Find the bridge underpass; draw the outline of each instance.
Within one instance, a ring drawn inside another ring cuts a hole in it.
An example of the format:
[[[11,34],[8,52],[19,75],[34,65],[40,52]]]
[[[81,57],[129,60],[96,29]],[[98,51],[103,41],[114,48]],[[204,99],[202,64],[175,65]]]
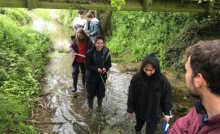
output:
[[[220,0],[212,0],[208,1],[202,0],[202,2],[199,0],[126,0],[124,5],[122,5],[120,10],[133,11],[147,11],[178,12],[204,12],[215,13],[219,13],[220,9]],[[0,0],[0,7],[22,8],[34,9],[37,8],[59,9],[79,9],[104,10],[117,10],[117,8],[112,6],[111,7],[110,0]]]

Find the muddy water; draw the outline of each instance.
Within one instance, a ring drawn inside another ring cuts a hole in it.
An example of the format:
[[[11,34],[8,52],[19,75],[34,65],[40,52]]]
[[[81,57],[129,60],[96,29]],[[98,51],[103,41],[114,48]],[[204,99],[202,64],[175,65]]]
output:
[[[44,79],[43,86],[42,96],[40,104],[44,106],[36,108],[33,120],[38,121],[38,128],[41,133],[51,133],[68,134],[105,133],[115,133],[124,131],[120,124],[123,124],[127,118],[126,115],[126,110],[127,90],[131,76],[125,73],[121,73],[117,69],[115,64],[113,66],[109,74],[109,79],[107,83],[106,90],[106,96],[103,102],[103,109],[102,113],[97,113],[95,108],[93,112],[88,110],[87,105],[86,95],[85,88],[82,84],[81,80],[81,76],[79,76],[78,90],[76,93],[72,93],[69,88],[72,84],[71,71],[71,62],[72,58],[70,53],[64,53],[69,51],[68,45],[71,30],[64,28],[58,24],[54,23],[47,22],[42,20],[35,20],[33,24],[35,29],[42,32],[46,32],[50,34],[52,39],[54,43],[54,47],[55,51],[50,53],[49,56],[50,57],[48,63],[46,67],[46,74]],[[96,99],[95,100],[95,107],[97,106]],[[127,127],[126,130],[130,130]],[[120,126],[118,129],[117,126]]]
[[[103,102],[103,109],[102,113],[97,113],[95,108],[93,112],[88,110],[87,106],[86,93],[85,88],[82,84],[81,80],[81,76],[79,74],[78,90],[75,94],[70,91],[70,87],[72,83],[71,72],[71,62],[72,58],[69,52],[68,44],[71,33],[71,30],[63,27],[60,25],[55,23],[47,22],[40,20],[36,20],[33,25],[36,29],[40,31],[45,30],[50,34],[54,44],[55,51],[50,53],[49,56],[50,57],[48,63],[46,67],[46,74],[42,84],[43,88],[42,94],[39,100],[38,104],[34,110],[33,116],[32,120],[34,120],[38,129],[40,133],[76,134],[134,134],[134,125],[135,123],[134,116],[129,118],[127,117],[126,108],[126,104],[128,92],[127,92],[132,73],[124,73],[119,71],[114,63],[108,75],[108,80],[106,86],[106,96]],[[156,133],[162,133],[162,128],[160,124]],[[95,107],[96,108],[97,104],[95,99]]]

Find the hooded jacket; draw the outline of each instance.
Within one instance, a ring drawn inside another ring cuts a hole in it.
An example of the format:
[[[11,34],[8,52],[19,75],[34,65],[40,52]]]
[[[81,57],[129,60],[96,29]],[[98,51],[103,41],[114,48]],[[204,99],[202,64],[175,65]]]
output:
[[[92,40],[94,41],[96,38],[97,37],[101,35],[100,23],[98,19],[97,18],[93,18],[90,23],[89,33],[91,34],[89,34]]]
[[[96,48],[94,47],[88,51],[86,55],[85,66],[87,71],[86,74],[86,81],[89,82],[95,82],[99,81],[100,78],[97,65],[96,64],[96,60],[95,58]],[[109,50],[107,47],[103,47],[103,49],[101,51],[102,55],[101,58],[103,62],[103,67],[107,70],[105,71],[109,71],[109,70],[111,66],[111,58]],[[101,74],[103,79],[106,80],[107,78],[107,72],[103,74]]]
[[[127,105],[127,113],[131,113],[135,112],[137,118],[145,120],[148,121],[152,121],[156,119],[158,119],[162,116],[162,112],[167,115],[170,115],[170,111],[172,107],[171,96],[171,88],[170,84],[165,76],[160,72],[159,62],[154,56],[150,56],[146,58],[145,58],[140,69],[140,71],[135,74],[132,78],[130,83],[129,90]],[[154,66],[156,70],[152,77],[147,76],[143,70],[146,64],[150,64]]]
[[[207,116],[205,115],[207,115],[206,111],[204,107],[200,101],[198,101],[195,106],[191,110],[188,114],[181,118],[176,121],[169,131],[169,134],[219,134],[220,132],[220,114],[214,116],[210,118],[206,118]]]

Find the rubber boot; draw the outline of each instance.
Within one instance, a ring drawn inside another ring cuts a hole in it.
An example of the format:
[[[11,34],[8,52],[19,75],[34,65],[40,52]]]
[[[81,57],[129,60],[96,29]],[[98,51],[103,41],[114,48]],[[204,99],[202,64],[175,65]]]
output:
[[[93,110],[93,99],[95,98],[88,98],[88,106],[90,110]]]
[[[73,76],[73,88],[72,92],[76,92],[77,90],[78,77],[77,76]]]
[[[97,108],[97,112],[102,112],[102,106],[103,98],[97,98],[97,102],[98,106]]]
[[[82,74],[82,83],[85,87],[85,74]]]
[[[136,130],[136,134],[141,134],[141,131],[137,132]]]

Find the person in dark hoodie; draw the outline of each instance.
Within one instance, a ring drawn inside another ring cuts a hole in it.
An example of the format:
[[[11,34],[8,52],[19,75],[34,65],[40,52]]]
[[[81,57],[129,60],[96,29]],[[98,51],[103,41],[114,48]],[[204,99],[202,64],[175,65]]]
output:
[[[220,134],[220,40],[213,40],[211,41],[200,41],[194,45],[189,47],[187,50],[187,60],[185,66],[186,71],[185,76],[186,85],[188,89],[189,94],[194,97],[198,99],[194,107],[189,111],[187,115],[178,119],[170,129],[169,134]]]
[[[152,54],[144,58],[140,69],[132,78],[130,82],[128,97],[127,106],[127,111],[129,116],[131,116],[134,112],[136,116],[136,123],[135,128],[136,134],[141,134],[141,130],[145,122],[147,123],[146,128],[146,134],[154,134],[155,130],[160,119],[163,115],[165,121],[168,123],[170,119],[171,109],[172,109],[171,92],[171,87],[169,82],[165,76],[161,73],[158,59]]]
[[[95,41],[95,47],[94,47],[88,51],[88,52],[86,55],[86,59],[85,63],[86,69],[86,87],[87,91],[88,105],[89,109],[93,110],[93,101],[95,96],[97,96],[97,98],[98,110],[100,111],[102,107],[102,103],[103,99],[105,96],[105,84],[107,77],[107,70],[108,72],[111,66],[111,59],[109,49],[105,46],[105,42],[103,37],[97,37]]]
[[[74,59],[72,63],[72,69],[73,67],[72,75],[73,81],[72,92],[76,92],[77,91],[77,87],[78,79],[79,69],[81,69],[82,79],[82,84],[85,85],[85,56],[87,51],[92,48],[93,44],[92,42],[83,29],[79,28],[77,31],[75,36],[71,36],[71,41],[70,48],[72,48],[73,57]]]

